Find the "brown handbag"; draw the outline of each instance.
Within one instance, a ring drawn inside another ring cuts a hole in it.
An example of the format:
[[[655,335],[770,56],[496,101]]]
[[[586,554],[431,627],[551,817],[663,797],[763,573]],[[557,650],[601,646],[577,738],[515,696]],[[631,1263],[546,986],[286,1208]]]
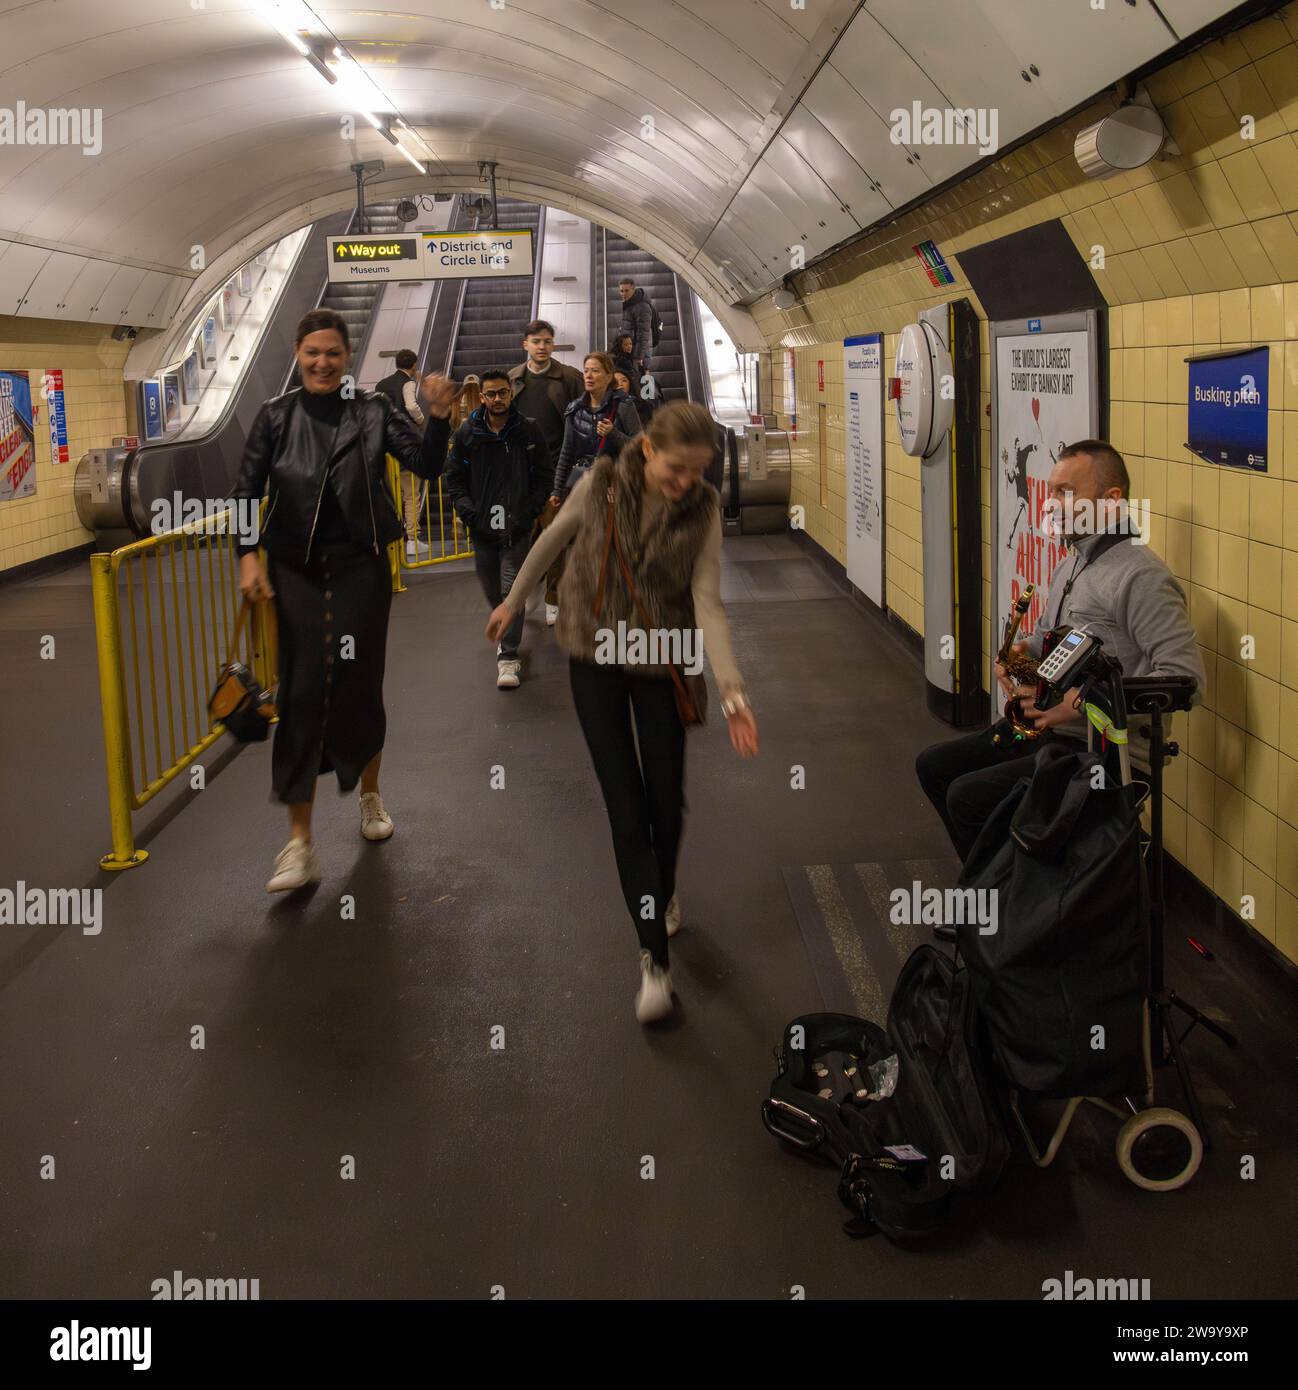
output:
[[[702,674],[681,673],[673,664],[668,666],[674,685],[674,694],[677,713],[685,729],[706,723],[707,705],[707,685]],[[608,506],[606,538],[593,611],[593,616],[598,619],[602,610],[608,561],[610,550],[616,553],[626,587],[646,632],[650,630],[651,625],[640,602],[631,578],[628,566],[617,538],[614,521],[614,489],[610,486],[607,491]]]
[[[251,606],[245,597],[238,612],[227,660],[219,672],[216,686],[208,704],[209,716],[241,742],[262,742],[268,737],[270,723],[277,717],[277,711],[267,692],[261,690],[248,667],[235,659],[242,630]]]

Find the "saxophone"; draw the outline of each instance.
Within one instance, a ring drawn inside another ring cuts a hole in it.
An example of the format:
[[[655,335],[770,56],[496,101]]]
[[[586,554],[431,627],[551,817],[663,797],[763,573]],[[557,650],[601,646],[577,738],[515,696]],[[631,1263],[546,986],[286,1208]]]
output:
[[[1030,584],[1025,587],[1007,619],[1004,637],[997,658],[1012,682],[1020,686],[1032,685],[1037,682],[1039,660],[1015,649],[1014,641],[1022,621],[1030,606],[1034,593],[1034,586]],[[1007,741],[1033,740],[1041,736],[1043,730],[1036,727],[1022,715],[1022,695],[1007,699],[1003,713],[1006,727],[995,735],[994,742],[999,745]]]

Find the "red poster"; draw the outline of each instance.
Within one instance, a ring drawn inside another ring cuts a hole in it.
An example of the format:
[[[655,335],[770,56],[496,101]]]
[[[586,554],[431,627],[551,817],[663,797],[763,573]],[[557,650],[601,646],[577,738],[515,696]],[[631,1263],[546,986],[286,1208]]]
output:
[[[818,388],[820,392],[824,393],[824,361],[819,359],[817,364],[818,374]]]

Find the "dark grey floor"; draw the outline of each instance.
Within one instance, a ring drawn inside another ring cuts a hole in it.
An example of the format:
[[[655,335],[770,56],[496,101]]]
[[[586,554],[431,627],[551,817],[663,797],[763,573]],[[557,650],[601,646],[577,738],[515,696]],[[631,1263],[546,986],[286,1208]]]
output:
[[[605,820],[552,633],[529,620],[524,687],[497,693],[481,595],[462,565],[412,577],[394,609],[387,690],[390,725],[383,787],[398,830],[386,846],[361,842],[354,799],[323,789],[316,823],[326,879],[305,903],[268,899],[262,886],[286,829],[268,799],[269,747],[212,751],[207,790],[169,794],[139,819],[150,862],[123,875],[97,872],[107,830],[89,589],[81,571],[0,590],[0,699],[6,712],[0,885],[102,886],[106,927],[98,938],[67,929],[0,928],[0,1295],[147,1298],[152,1280],[172,1275],[259,1278],[262,1297],[486,1297],[496,1284],[510,1297],[781,1297],[796,1283],[811,1297],[1037,1297],[1050,1276],[1150,1277],[1154,1297],[1288,1296],[1298,1264],[1292,1238],[1298,1156],[1275,1112],[1293,1109],[1292,1048],[1256,1048],[1257,1083],[1207,1168],[1183,1193],[1155,1198],[1129,1187],[1112,1160],[1113,1126],[1090,1116],[1051,1172],[1016,1166],[997,1195],[960,1204],[948,1234],[919,1250],[843,1238],[832,1173],[785,1155],[763,1132],[757,1114],[783,1024],[820,1000],[782,877],[782,867],[940,858],[949,850],[912,777],[915,750],[947,731],[924,711],[920,674],[909,656],[833,591],[791,543],[754,538],[727,542],[725,581],[735,638],[761,724],[762,756],[739,761],[719,720],[691,736],[688,821],[681,887],[686,927],[673,945],[678,1024],[646,1033],[632,1019],[637,951],[618,891]],[[40,634],[57,634],[57,660],[39,660]],[[1240,1153],[1256,1154],[1257,1178],[1240,1180]],[[806,768],[806,790],[790,789],[792,766]],[[43,1155],[55,1156],[55,1180],[41,1180]]]

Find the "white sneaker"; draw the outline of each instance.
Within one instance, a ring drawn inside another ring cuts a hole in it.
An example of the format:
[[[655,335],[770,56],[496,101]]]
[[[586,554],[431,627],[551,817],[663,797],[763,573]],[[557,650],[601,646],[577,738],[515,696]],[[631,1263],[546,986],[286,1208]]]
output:
[[[521,662],[517,660],[499,660],[498,665],[498,675],[496,684],[498,689],[511,689],[519,687]]]
[[[669,938],[674,936],[679,932],[681,924],[681,917],[678,896],[674,894],[666,910],[666,933]]]
[[[557,620],[558,614],[558,605],[546,603],[546,622],[547,626],[554,626]]]
[[[655,963],[649,951],[640,950],[640,964],[642,979],[635,1005],[636,1019],[643,1024],[656,1021],[666,1017],[672,1010],[672,990],[670,972]]]
[[[427,558],[431,553],[430,546],[420,541],[407,540],[405,549],[406,559],[411,562]]]
[[[361,832],[364,838],[370,841],[381,841],[390,837],[394,829],[393,821],[385,809],[380,793],[364,793],[360,794]]]
[[[272,893],[296,890],[320,879],[321,875],[314,847],[309,841],[294,836],[278,854],[274,863],[274,870],[266,885],[266,891]]]

